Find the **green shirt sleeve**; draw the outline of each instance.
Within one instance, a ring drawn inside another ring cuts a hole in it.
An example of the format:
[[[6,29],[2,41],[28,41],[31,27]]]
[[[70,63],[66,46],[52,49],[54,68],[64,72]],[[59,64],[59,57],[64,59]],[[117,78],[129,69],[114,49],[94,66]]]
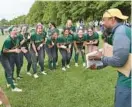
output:
[[[57,43],[63,43],[63,40],[61,36],[60,35],[57,39]]]
[[[6,39],[3,45],[3,49],[10,49],[11,47],[11,42],[8,38],[7,41]]]
[[[76,33],[73,37],[73,40],[76,41],[77,41],[77,35]]]
[[[31,36],[31,40],[32,42],[35,41],[35,34],[32,34]]]
[[[85,42],[87,39],[87,34],[85,34],[83,36]]]
[[[51,38],[48,38],[46,42],[47,47],[49,45],[51,45]]]
[[[97,32],[95,32],[94,35],[94,39],[98,40],[99,38],[99,36]]]

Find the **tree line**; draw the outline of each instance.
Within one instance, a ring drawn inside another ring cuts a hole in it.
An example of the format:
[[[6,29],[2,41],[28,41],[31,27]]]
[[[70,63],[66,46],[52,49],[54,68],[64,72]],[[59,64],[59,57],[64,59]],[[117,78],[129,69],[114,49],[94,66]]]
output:
[[[86,22],[94,20],[101,20],[102,16],[105,11],[106,10],[110,8],[118,8],[122,11],[124,15],[126,15],[130,16],[131,12],[131,2],[129,1],[38,1],[36,0],[30,9],[29,13],[26,15],[18,16],[18,17],[13,19],[9,21],[3,21],[3,18],[0,22],[0,25],[7,24],[11,25],[26,24],[35,24],[39,22],[41,22],[47,24],[51,21],[54,21],[58,26],[62,24],[65,24],[67,19],[72,19],[73,22],[75,22],[79,20],[84,20],[82,21]],[[129,20],[130,22],[130,19]]]

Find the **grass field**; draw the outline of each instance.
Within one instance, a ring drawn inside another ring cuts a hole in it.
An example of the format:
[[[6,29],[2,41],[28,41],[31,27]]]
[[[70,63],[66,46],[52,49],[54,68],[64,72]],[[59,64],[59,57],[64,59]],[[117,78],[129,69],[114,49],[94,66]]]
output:
[[[24,78],[21,80],[17,81],[19,87],[23,89],[23,93],[14,93],[10,91],[11,90],[6,88],[6,81],[4,77],[4,73],[3,69],[0,64],[0,86],[2,87],[9,98],[12,107],[113,107],[114,99],[114,93],[117,73],[116,72],[113,68],[109,67],[106,68],[98,71],[85,70],[82,66],[81,59],[80,60],[79,67],[75,67],[74,64],[74,60],[72,60],[71,64],[71,68],[66,72],[62,72],[61,69],[61,65],[60,58],[62,57],[59,57],[59,65],[57,68],[56,72],[48,72],[47,65],[47,60],[45,60],[45,64],[46,70],[48,73],[47,77],[39,74],[41,76],[37,79],[35,79],[26,75],[26,62],[24,62],[24,66],[22,69],[21,73]],[[0,46],[2,46],[2,44],[5,38],[4,36],[0,36]]]

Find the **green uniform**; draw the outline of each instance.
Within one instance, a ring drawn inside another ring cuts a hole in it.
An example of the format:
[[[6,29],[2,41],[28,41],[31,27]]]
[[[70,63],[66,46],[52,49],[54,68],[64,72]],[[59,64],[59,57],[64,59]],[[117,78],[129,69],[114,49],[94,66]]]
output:
[[[81,52],[83,62],[85,62],[85,58],[84,49],[86,47],[83,47],[83,43],[87,40],[87,36],[88,35],[84,34],[81,39],[78,34],[74,36],[74,41],[76,41],[77,46],[78,50]],[[77,50],[75,49],[75,55],[74,59],[75,57],[75,62],[78,63],[79,53],[76,52]]]
[[[6,55],[10,55],[10,53],[3,53],[3,50],[6,49],[8,50],[18,48],[19,47],[19,43],[20,43],[18,39],[19,38],[12,39],[9,35],[8,37],[5,41],[2,48],[2,54]]]
[[[57,43],[57,38],[56,40],[51,38],[52,37],[48,37],[46,43],[46,51],[48,55],[48,60],[49,58],[48,62],[49,60],[48,66],[49,64],[49,69],[52,70],[52,69],[56,69],[56,64],[58,56],[58,52]],[[47,47],[50,45],[54,45],[53,46],[52,48]]]
[[[25,42],[20,46],[22,47],[26,47],[24,48],[28,49],[30,43],[30,39],[28,39],[28,37],[29,33],[25,33],[24,36],[21,34],[18,35],[18,38],[20,42],[24,39],[25,39]]]
[[[18,38],[20,42],[24,40],[25,38],[25,42],[20,46],[23,47],[24,47],[29,51],[26,53],[21,52],[19,55],[20,59],[20,64],[22,68],[23,65],[23,61],[24,63],[23,58],[24,55],[28,63],[27,66],[27,72],[29,72],[31,67],[32,62],[31,59],[31,55],[29,49],[30,41],[30,37],[28,40],[29,33],[25,33],[24,35],[20,34],[19,33]]]
[[[48,37],[46,43],[47,47],[48,45],[52,45],[53,42],[56,46],[58,39],[58,38],[55,40],[54,40],[50,37]]]
[[[11,86],[12,88],[16,88],[15,87],[12,81],[13,77],[14,67],[16,64],[17,72],[17,77],[19,77],[21,66],[20,65],[19,54],[15,53],[3,53],[3,50],[9,50],[17,48],[19,48],[19,41],[17,37],[13,39],[9,36],[8,37],[4,42],[2,48],[1,55],[2,53],[1,62],[5,70],[5,75],[8,83],[12,85]]]
[[[94,32],[92,36],[87,35],[87,41],[91,41],[92,39],[92,41],[97,40],[99,40],[99,36],[97,32]],[[99,41],[97,44],[94,45],[97,46],[99,45]]]
[[[59,45],[63,45],[67,47],[65,48],[69,48],[71,50],[72,47],[71,48],[73,41],[73,36],[71,35],[66,36],[68,37],[64,37],[63,35],[59,37],[57,41],[58,44],[59,42]],[[71,51],[70,52],[67,52],[67,50],[60,48],[60,52],[62,56],[62,67],[64,67],[70,63],[71,55]]]
[[[45,41],[46,35],[47,34],[41,33],[43,34],[40,34],[35,33],[31,35],[31,41],[34,42],[35,46],[37,47],[44,42],[42,41]]]
[[[31,45],[31,50],[32,64],[34,75],[37,71],[37,63],[38,61],[41,68],[41,72],[45,71],[44,70],[44,61],[45,53],[44,46],[39,49],[41,50],[37,50],[38,54],[38,58],[36,55],[32,47]],[[31,43],[32,41],[35,45],[36,49],[37,49],[39,45],[40,47],[40,43],[41,44],[45,41],[46,35],[44,33],[40,34],[35,33],[31,35]]]
[[[81,37],[83,38],[79,38],[78,34],[77,33],[74,37],[74,41],[76,41],[77,47],[82,47],[84,42],[87,40],[87,35],[85,34]]]
[[[67,46],[72,43],[73,43],[73,39],[72,35],[69,35],[66,37],[62,35],[62,36],[59,37],[57,41],[57,43]]]

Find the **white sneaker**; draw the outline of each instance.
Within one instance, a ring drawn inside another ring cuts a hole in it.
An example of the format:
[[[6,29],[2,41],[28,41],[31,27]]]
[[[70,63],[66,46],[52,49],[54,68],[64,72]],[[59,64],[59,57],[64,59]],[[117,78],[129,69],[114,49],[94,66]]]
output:
[[[37,74],[35,74],[33,75],[35,79],[39,77]]]
[[[11,92],[22,92],[22,89],[17,88],[15,88],[11,90],[13,91]]]
[[[19,77],[17,77],[17,80],[21,80],[21,78]]]
[[[68,65],[65,67],[70,68],[70,66]]]
[[[63,66],[62,71],[66,71],[66,68],[64,67]]]
[[[0,101],[0,105],[2,105],[2,101]]]
[[[6,87],[9,88],[10,88],[11,85],[10,84],[6,84]]]
[[[58,66],[58,62],[56,62],[56,66]]]
[[[48,74],[44,71],[42,71],[41,74],[46,75]]]
[[[15,83],[13,84],[16,86],[19,84]]]
[[[39,67],[39,63],[37,63],[37,67]]]
[[[75,63],[75,66],[78,67],[78,63]]]
[[[86,63],[83,63],[83,67],[87,66],[86,65]]]
[[[29,72],[27,72],[27,75],[31,76],[33,75]]]

